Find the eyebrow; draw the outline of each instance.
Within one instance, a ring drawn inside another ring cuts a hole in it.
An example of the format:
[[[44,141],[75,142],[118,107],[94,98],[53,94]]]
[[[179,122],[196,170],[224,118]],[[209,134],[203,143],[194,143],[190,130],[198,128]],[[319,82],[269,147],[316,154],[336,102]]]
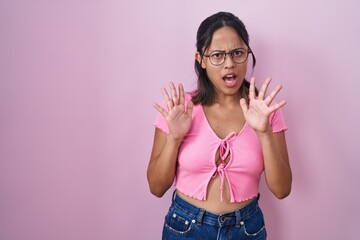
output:
[[[213,50],[209,49],[209,53],[218,51],[221,52],[227,52],[224,50],[215,49]],[[235,50],[243,49],[246,50],[246,49],[242,47],[237,47],[239,48],[234,48],[229,51],[230,52],[234,51]]]

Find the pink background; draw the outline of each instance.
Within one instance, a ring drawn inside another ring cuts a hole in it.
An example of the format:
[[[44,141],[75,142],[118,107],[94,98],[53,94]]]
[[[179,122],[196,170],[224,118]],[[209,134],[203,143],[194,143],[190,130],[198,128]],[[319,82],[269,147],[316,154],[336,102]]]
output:
[[[161,101],[160,87],[171,81],[183,83],[188,91],[195,87],[193,64],[196,29],[204,18],[220,10],[232,11],[244,21],[250,33],[252,47],[258,59],[258,65],[254,73],[259,82],[272,75],[275,84],[281,83],[285,86],[279,98],[289,101],[283,110],[289,129],[287,133],[288,145],[294,177],[293,191],[286,200],[276,200],[261,182],[261,204],[265,213],[270,240],[339,239],[360,239],[359,217],[360,141],[359,89],[360,85],[360,0],[337,1],[321,0],[287,1],[283,0],[265,1],[189,1],[127,1],[95,0],[49,1],[1,0],[0,5],[0,240],[73,240],[160,239],[163,219],[170,204],[171,190],[160,200],[149,193],[146,177],[146,171],[153,138],[153,123],[156,113],[152,106],[153,101]]]

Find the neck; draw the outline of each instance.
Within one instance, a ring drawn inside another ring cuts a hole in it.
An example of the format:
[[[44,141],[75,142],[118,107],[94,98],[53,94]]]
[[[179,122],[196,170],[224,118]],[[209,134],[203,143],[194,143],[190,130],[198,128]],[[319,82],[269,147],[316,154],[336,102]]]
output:
[[[240,102],[241,96],[239,94],[235,95],[228,95],[220,94],[216,94],[214,103],[213,104],[213,105],[228,106],[228,107],[237,106],[239,105],[239,100]]]

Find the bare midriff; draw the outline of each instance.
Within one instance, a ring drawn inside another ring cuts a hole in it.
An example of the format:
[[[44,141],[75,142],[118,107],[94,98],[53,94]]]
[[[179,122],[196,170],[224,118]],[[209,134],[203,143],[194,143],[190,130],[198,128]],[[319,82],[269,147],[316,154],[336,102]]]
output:
[[[221,214],[234,211],[243,207],[252,201],[256,196],[254,198],[246,200],[246,201],[230,203],[231,198],[228,184],[225,178],[223,193],[223,201],[221,201],[220,196],[220,187],[221,181],[219,175],[214,178],[210,180],[207,191],[207,199],[204,201],[196,199],[192,197],[186,195],[178,190],[175,190],[180,197],[196,207],[201,208],[209,212],[216,214]]]

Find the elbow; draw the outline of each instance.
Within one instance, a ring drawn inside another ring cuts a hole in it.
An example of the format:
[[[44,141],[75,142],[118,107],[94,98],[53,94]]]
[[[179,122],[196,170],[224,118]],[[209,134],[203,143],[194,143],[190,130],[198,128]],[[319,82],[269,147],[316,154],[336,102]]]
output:
[[[272,192],[276,198],[282,200],[280,199],[284,199],[290,195],[291,191],[291,183],[289,186],[283,187],[277,189],[273,189]]]
[[[290,175],[287,178],[283,179],[276,179],[276,181],[267,182],[270,190],[277,199],[284,199],[290,195],[292,188],[292,176],[290,171]]]
[[[159,198],[163,197],[163,196],[170,187],[171,187],[172,183],[162,183],[158,181],[153,180],[155,179],[148,178],[148,182],[150,191],[153,195]]]
[[[157,197],[160,198],[164,196],[162,195],[164,195],[166,191],[164,191],[161,189],[157,187],[153,187],[152,186],[148,187],[150,188],[151,195],[152,194]]]
[[[155,196],[159,198],[163,197],[163,196],[167,191],[173,184],[174,179],[174,175],[162,175],[162,177],[158,177],[159,174],[150,174],[150,172],[148,170],[147,176],[148,184],[150,192]]]
[[[289,196],[291,191],[289,189],[288,191],[274,192],[273,193],[277,199],[284,199]]]

